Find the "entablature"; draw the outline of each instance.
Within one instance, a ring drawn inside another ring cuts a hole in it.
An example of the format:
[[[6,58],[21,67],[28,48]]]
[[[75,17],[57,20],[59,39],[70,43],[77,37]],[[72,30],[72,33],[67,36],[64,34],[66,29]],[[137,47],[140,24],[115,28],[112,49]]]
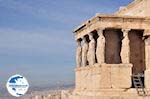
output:
[[[74,30],[76,40],[77,39],[82,38],[82,37],[91,32],[100,28],[109,29],[109,28],[120,29],[129,29],[142,30],[146,30],[146,34],[143,35],[150,35],[150,33],[147,33],[147,31],[150,31],[150,18],[148,17],[140,17],[126,16],[110,15],[103,15],[97,14],[96,16],[85,22]]]

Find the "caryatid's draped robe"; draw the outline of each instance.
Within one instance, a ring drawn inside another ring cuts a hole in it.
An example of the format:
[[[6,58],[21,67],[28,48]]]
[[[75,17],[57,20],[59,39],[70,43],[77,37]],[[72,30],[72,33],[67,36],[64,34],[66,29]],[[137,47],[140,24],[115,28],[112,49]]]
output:
[[[146,58],[145,56],[146,60],[145,58],[146,64],[146,70],[149,70],[150,72],[150,37],[148,37],[145,41],[145,51],[146,55],[145,53]]]
[[[103,34],[103,30],[101,29],[97,31],[99,38],[98,36],[97,43],[96,53],[97,61],[100,65],[101,64],[105,62],[105,38]]]
[[[122,63],[130,63],[130,58],[129,60],[130,56],[130,52],[129,39],[128,32],[129,34],[130,29],[124,29],[122,30],[123,34],[122,47],[120,55],[121,53],[121,57]]]
[[[77,67],[81,67],[82,57],[82,52],[81,41],[79,40],[77,40],[77,44],[76,53],[76,63]]]
[[[87,42],[85,37],[83,37],[83,41],[82,52],[82,66],[86,66],[87,64],[87,55],[88,49],[89,45],[88,47],[88,42]]]
[[[94,65],[96,61],[95,58],[95,49],[96,43],[94,38],[93,37],[92,33],[90,33],[89,36],[90,40],[89,45],[88,55],[88,59],[89,65]]]

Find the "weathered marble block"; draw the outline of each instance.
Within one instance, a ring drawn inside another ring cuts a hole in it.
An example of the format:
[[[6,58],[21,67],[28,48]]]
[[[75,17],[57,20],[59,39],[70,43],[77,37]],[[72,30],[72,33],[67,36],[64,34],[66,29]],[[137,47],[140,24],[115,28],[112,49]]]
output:
[[[150,89],[150,70],[146,70],[145,73],[145,87],[146,89]]]

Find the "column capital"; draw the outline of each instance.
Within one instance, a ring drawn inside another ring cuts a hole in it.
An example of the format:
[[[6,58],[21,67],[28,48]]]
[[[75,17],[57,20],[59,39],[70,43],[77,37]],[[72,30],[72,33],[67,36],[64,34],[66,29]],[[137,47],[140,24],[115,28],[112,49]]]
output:
[[[91,33],[88,34],[89,36],[90,41],[93,37],[93,34]]]
[[[131,29],[122,29],[123,35],[124,37],[128,36],[128,34]]]
[[[89,36],[93,34],[94,33],[90,32],[88,34]]]
[[[103,27],[95,29],[98,31],[96,32],[101,31],[101,33],[104,29],[105,31],[105,28],[101,28]]]
[[[132,30],[130,29],[123,29],[121,30],[123,33],[127,33]]]
[[[84,41],[86,39],[84,35],[83,37],[80,38]]]
[[[82,38],[78,38],[77,40],[76,38],[76,42],[81,42],[82,40]]]
[[[105,28],[97,28],[96,30],[98,35],[99,35],[103,34],[103,30],[104,32]]]
[[[82,39],[80,38],[76,40],[76,42],[77,46],[81,46],[81,43]]]

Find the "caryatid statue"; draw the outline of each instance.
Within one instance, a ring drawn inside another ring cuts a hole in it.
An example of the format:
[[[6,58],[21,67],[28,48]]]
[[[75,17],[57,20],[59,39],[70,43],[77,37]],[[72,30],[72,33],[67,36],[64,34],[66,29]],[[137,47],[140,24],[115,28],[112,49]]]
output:
[[[146,70],[150,70],[150,36],[146,39],[145,40],[145,58],[146,66]]]
[[[83,36],[83,40],[82,53],[82,66],[86,66],[87,64],[87,55],[88,49],[89,45],[88,47],[88,43],[85,36],[84,38]]]
[[[99,37],[98,37],[97,41],[97,45],[96,52],[97,62],[100,64],[105,63],[105,38],[103,34],[103,29],[98,29],[97,32]]]
[[[88,58],[87,56],[89,64],[90,65],[94,65],[96,61],[95,58],[95,49],[96,43],[92,33],[89,33],[89,39],[90,39],[88,53]]]
[[[76,42],[77,43],[76,54],[76,63],[77,67],[81,67],[82,57],[82,53],[81,40],[78,39]]]
[[[129,34],[130,29],[122,29],[123,35],[122,45],[121,54],[122,63],[130,63],[130,58],[129,60],[130,56],[130,52],[129,39],[128,32]]]

